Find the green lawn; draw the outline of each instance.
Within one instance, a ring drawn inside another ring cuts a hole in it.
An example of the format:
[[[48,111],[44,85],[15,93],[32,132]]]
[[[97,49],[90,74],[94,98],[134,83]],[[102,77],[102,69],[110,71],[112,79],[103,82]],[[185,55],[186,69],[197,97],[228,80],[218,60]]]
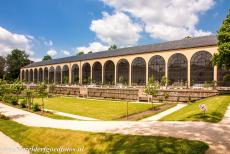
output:
[[[197,101],[197,102],[189,104],[189,105],[171,114],[166,116],[161,119],[163,121],[197,121],[214,122],[218,122],[222,119],[227,108],[230,103],[230,95],[225,95],[221,96],[218,96],[212,97]],[[203,111],[200,110],[199,105],[200,104],[205,104],[208,109],[206,112],[205,116],[203,115]]]
[[[51,98],[48,98],[44,99],[45,104],[45,108],[58,111],[74,114],[84,116],[90,117],[103,120],[113,120],[118,119],[126,115],[126,101],[122,101],[100,100],[84,99],[72,97],[55,97]],[[129,103],[128,111],[130,115],[131,114],[141,112],[149,109],[153,106],[151,104],[137,103]],[[34,99],[35,104],[36,103],[40,103],[41,105],[41,99]]]
[[[56,148],[54,147],[73,148],[80,148],[84,147],[83,152],[78,152],[83,154],[88,153],[105,153],[109,154],[124,153],[130,154],[149,153],[154,153],[187,154],[203,154],[208,149],[208,145],[206,143],[199,141],[193,141],[168,137],[141,136],[129,135],[108,134],[102,133],[93,133],[77,131],[57,129],[46,128],[32,127],[25,126],[13,121],[7,120],[0,120],[0,131],[19,143],[24,147],[49,147]]]

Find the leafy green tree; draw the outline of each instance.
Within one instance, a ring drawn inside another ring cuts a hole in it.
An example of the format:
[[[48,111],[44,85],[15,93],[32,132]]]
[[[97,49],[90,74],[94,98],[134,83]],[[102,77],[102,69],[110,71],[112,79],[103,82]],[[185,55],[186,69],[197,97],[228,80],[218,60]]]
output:
[[[149,80],[147,85],[144,90],[145,93],[152,96],[152,97],[156,97],[157,95],[157,88],[158,90],[160,86],[158,82],[156,81],[155,80],[154,76],[152,76]],[[153,107],[153,101],[152,103],[152,109]]]
[[[76,54],[79,55],[83,55],[84,53],[84,51],[80,51]]]
[[[18,80],[16,80],[12,85],[11,90],[12,88],[12,93],[15,94],[16,94],[16,97],[18,103],[19,97],[20,93],[21,94],[24,89],[23,84]]]
[[[109,50],[113,50],[117,49],[117,46],[115,44],[111,45],[108,49]]]
[[[37,94],[41,99],[42,97],[42,110],[44,113],[44,98],[48,96],[48,94],[46,86],[44,83],[42,83],[38,85],[37,86],[36,88]]]
[[[168,84],[168,80],[166,76],[162,76],[160,83],[162,86],[166,86]]]
[[[94,52],[90,51],[87,53],[90,54]]]
[[[42,60],[42,61],[51,60],[52,60],[52,57],[49,55],[45,55]]]
[[[6,79],[9,80],[14,80],[18,78],[20,73],[20,68],[26,66],[24,65],[28,65],[30,62],[29,58],[28,60],[29,55],[25,53],[26,52],[18,49],[13,49],[11,53],[7,55],[6,60]]]
[[[217,35],[218,41],[218,53],[215,53],[212,60],[213,64],[218,66],[220,69],[223,66],[225,66],[227,70],[228,69],[230,68],[230,9],[226,18],[223,22],[221,27],[220,28],[217,33],[219,34]]]
[[[4,77],[5,69],[6,61],[4,57],[0,56],[0,78],[3,79]]]

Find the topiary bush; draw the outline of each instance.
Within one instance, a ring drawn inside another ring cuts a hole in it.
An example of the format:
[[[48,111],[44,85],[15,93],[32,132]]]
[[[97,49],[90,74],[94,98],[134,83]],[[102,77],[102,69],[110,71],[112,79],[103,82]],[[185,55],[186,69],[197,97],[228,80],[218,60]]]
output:
[[[32,111],[34,112],[41,111],[40,105],[36,103],[34,104],[32,104]]]
[[[22,108],[26,108],[26,101],[27,100],[23,99],[21,101],[20,99],[19,106]]]
[[[18,101],[16,97],[14,97],[14,96],[10,98],[10,102],[9,103],[13,105],[18,105]]]

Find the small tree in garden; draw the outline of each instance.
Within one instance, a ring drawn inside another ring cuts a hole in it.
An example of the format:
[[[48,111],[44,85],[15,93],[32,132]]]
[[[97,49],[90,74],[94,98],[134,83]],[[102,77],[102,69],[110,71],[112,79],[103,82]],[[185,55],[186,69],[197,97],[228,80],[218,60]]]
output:
[[[153,75],[149,80],[147,85],[144,90],[145,93],[152,96],[152,97],[156,97],[157,95],[157,89],[159,89],[159,83],[155,81],[155,79]],[[152,109],[153,107],[153,100],[152,102]]]
[[[30,109],[33,103],[33,90],[29,89],[26,89],[25,93],[26,95],[26,106]]]
[[[39,84],[36,89],[37,93],[37,94],[41,99],[42,97],[42,110],[44,113],[44,97],[46,97],[48,95],[46,85],[42,83],[43,84]]]
[[[162,77],[160,82],[161,86],[167,86],[168,82],[168,80],[166,76],[162,76]]]
[[[19,96],[22,92],[24,89],[23,84],[18,80],[16,80],[12,85],[11,89],[12,87],[12,93],[16,94],[16,97],[18,103],[19,97]]]
[[[5,80],[0,79],[0,99],[2,99],[5,94],[7,90],[7,88],[6,84],[7,84]]]

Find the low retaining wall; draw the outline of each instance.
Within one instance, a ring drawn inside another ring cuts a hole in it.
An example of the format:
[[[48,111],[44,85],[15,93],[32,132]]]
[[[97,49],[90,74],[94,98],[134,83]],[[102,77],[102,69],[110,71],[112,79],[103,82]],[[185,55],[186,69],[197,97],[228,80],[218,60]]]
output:
[[[138,94],[139,90],[138,89],[124,88],[123,89],[119,88],[88,88],[88,97],[99,97],[104,98],[119,99],[134,100],[138,100]]]
[[[123,88],[101,87],[77,87],[59,86],[55,86],[55,87],[51,89],[50,87],[49,92],[50,93],[54,94],[69,95],[87,97],[91,97],[117,99],[132,100],[136,101],[138,100],[143,101],[147,101],[150,97],[143,93],[144,89],[144,88]],[[208,97],[209,97],[224,93],[223,91],[213,90],[207,90],[201,89],[197,90],[187,89],[160,89],[162,90],[158,90],[157,96],[152,98],[153,100],[160,101],[184,102],[194,101]],[[29,88],[33,89],[36,87],[32,86]]]
[[[161,99],[165,100],[165,96],[165,95],[169,95],[168,96],[166,99],[168,101],[181,102],[185,102],[194,101],[208,97],[215,96],[219,94],[220,93],[216,90],[189,90],[185,89],[181,90],[168,89],[166,90],[158,90],[158,92],[157,97],[153,98],[155,100],[161,100]]]

